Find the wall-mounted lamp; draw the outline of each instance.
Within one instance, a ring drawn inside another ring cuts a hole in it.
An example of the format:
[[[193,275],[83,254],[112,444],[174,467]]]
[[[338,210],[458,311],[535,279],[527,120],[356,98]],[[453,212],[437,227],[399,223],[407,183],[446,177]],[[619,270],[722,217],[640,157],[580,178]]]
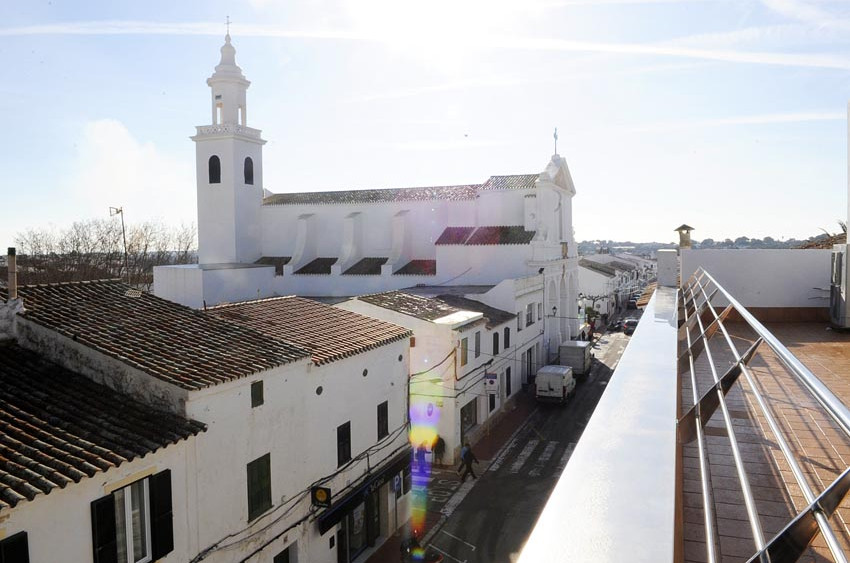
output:
[[[555,317],[557,312],[557,306],[553,306],[552,309],[552,316]]]

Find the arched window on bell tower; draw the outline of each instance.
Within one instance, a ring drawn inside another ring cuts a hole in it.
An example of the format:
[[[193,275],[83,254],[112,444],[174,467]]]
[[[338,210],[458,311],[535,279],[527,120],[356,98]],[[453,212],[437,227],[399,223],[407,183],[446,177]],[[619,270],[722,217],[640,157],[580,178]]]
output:
[[[221,166],[219,157],[216,155],[213,155],[209,158],[208,165],[209,184],[216,184],[220,183],[221,179]]]
[[[247,185],[254,185],[254,172],[253,161],[250,157],[246,157],[244,161],[244,183]]]

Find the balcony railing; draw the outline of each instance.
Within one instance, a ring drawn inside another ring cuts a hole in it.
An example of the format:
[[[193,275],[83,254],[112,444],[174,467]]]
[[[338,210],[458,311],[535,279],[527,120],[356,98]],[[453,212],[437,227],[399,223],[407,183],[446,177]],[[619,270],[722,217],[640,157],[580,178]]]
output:
[[[201,126],[196,126],[197,136],[214,136],[235,134],[255,139],[260,139],[261,131],[253,128],[237,124],[229,123],[217,124]]]
[[[700,268],[683,286],[679,293],[680,349],[678,368],[684,391],[689,387],[693,405],[684,409],[678,421],[678,440],[680,444],[696,444],[706,560],[710,563],[728,559],[720,551],[719,511],[731,501],[727,498],[716,499],[716,479],[723,479],[728,494],[730,478],[737,482],[738,488],[735,497],[742,500],[749,533],[741,534],[752,538],[752,555],[739,560],[781,562],[797,561],[820,534],[833,561],[847,562],[846,552],[830,520],[850,488],[850,465],[828,465],[838,475],[824,486],[810,483],[800,459],[800,446],[788,420],[777,420],[784,412],[749,367],[758,349],[767,346],[791,379],[807,392],[829,419],[818,423],[845,438],[850,438],[850,410],[769,331],[707,272]],[[774,519],[771,528],[780,530],[766,538],[758,501],[765,499],[765,474],[754,475],[752,459],[747,460],[744,437],[750,430],[735,422],[729,403],[730,391],[745,386],[748,405],[755,414],[765,441],[775,453],[774,462],[779,470],[771,474],[791,473],[784,488],[796,486],[795,494],[803,496],[805,507],[779,527]],[[735,332],[724,322],[734,310],[756,336],[745,350]],[[730,452],[733,470],[712,479],[718,452],[717,436],[728,438],[723,453]],[[730,304],[720,311],[711,302],[715,294]],[[700,390],[698,376],[710,375],[708,389]],[[803,461],[812,467],[812,453],[807,451]],[[814,480],[822,481],[825,475],[821,467]],[[846,534],[846,525],[842,523],[842,533]],[[718,417],[723,425],[717,427]]]

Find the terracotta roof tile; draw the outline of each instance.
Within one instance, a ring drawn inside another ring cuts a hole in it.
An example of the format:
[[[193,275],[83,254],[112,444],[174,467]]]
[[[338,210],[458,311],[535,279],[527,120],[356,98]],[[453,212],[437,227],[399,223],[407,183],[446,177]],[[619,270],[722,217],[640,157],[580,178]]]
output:
[[[288,193],[274,194],[264,198],[263,205],[327,204],[375,203],[388,202],[417,201],[446,200],[471,200],[475,198],[476,192],[480,185],[469,185],[382,189]]]
[[[357,299],[377,306],[424,320],[431,321],[456,313],[463,310],[436,299],[415,295],[399,291],[390,291],[376,294],[359,296]]]
[[[25,311],[23,317],[157,378],[189,390],[200,389],[270,369],[310,355],[306,350],[291,344],[267,338],[258,333],[147,293],[132,297],[128,292],[129,286],[116,280],[51,284],[19,287],[19,293],[24,301]]]
[[[522,175],[491,176],[480,189],[485,190],[527,189],[531,189],[535,187],[535,182],[539,176],[538,174],[526,174]]]
[[[0,344],[0,510],[81,480],[204,431],[206,427],[201,423],[150,407],[46,360],[37,354],[10,343]]]
[[[477,228],[473,234],[466,241],[465,245],[499,245],[526,244],[530,243],[536,233],[533,231],[525,231],[523,226],[488,226]]]
[[[416,260],[412,260],[393,274],[396,275],[426,275],[431,276],[436,275],[436,260],[422,259],[418,259]]]
[[[438,245],[463,245],[475,230],[475,227],[446,227],[434,244]]]
[[[314,364],[320,365],[367,351],[408,337],[412,333],[403,327],[300,297],[280,297],[220,306],[208,309],[206,314],[247,328],[279,341],[293,343],[311,351]]]
[[[587,268],[595,271],[609,277],[614,277],[616,274],[616,269],[613,267],[608,265],[583,258],[579,259],[579,266]]]
[[[321,257],[315,259],[302,267],[294,273],[296,274],[307,274],[329,275],[331,272],[331,266],[337,262],[338,258],[330,257]]]
[[[482,313],[486,320],[486,327],[490,329],[516,318],[516,314],[507,312],[487,305],[476,300],[454,295],[446,294],[437,297],[437,299],[448,305],[464,310]]]
[[[346,270],[342,275],[381,275],[381,266],[385,264],[388,260],[388,258],[374,257],[368,257],[362,259]]]

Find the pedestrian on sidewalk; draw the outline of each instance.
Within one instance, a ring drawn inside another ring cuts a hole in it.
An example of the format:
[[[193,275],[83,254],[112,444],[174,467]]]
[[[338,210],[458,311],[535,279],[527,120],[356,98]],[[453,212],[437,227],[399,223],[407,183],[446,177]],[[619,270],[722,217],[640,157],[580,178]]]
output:
[[[427,444],[424,440],[419,446],[416,451],[416,458],[418,467],[418,471],[423,474],[427,473],[426,472],[426,462]]]
[[[464,444],[464,445],[461,451],[461,464],[457,471],[460,475],[461,469],[465,469],[461,475],[461,482],[465,482],[466,476],[471,475],[473,480],[477,480],[471,464],[475,463],[479,463],[468,442]]]
[[[432,446],[433,460],[434,465],[442,465],[442,457],[445,451],[445,441],[441,436],[437,435]]]

